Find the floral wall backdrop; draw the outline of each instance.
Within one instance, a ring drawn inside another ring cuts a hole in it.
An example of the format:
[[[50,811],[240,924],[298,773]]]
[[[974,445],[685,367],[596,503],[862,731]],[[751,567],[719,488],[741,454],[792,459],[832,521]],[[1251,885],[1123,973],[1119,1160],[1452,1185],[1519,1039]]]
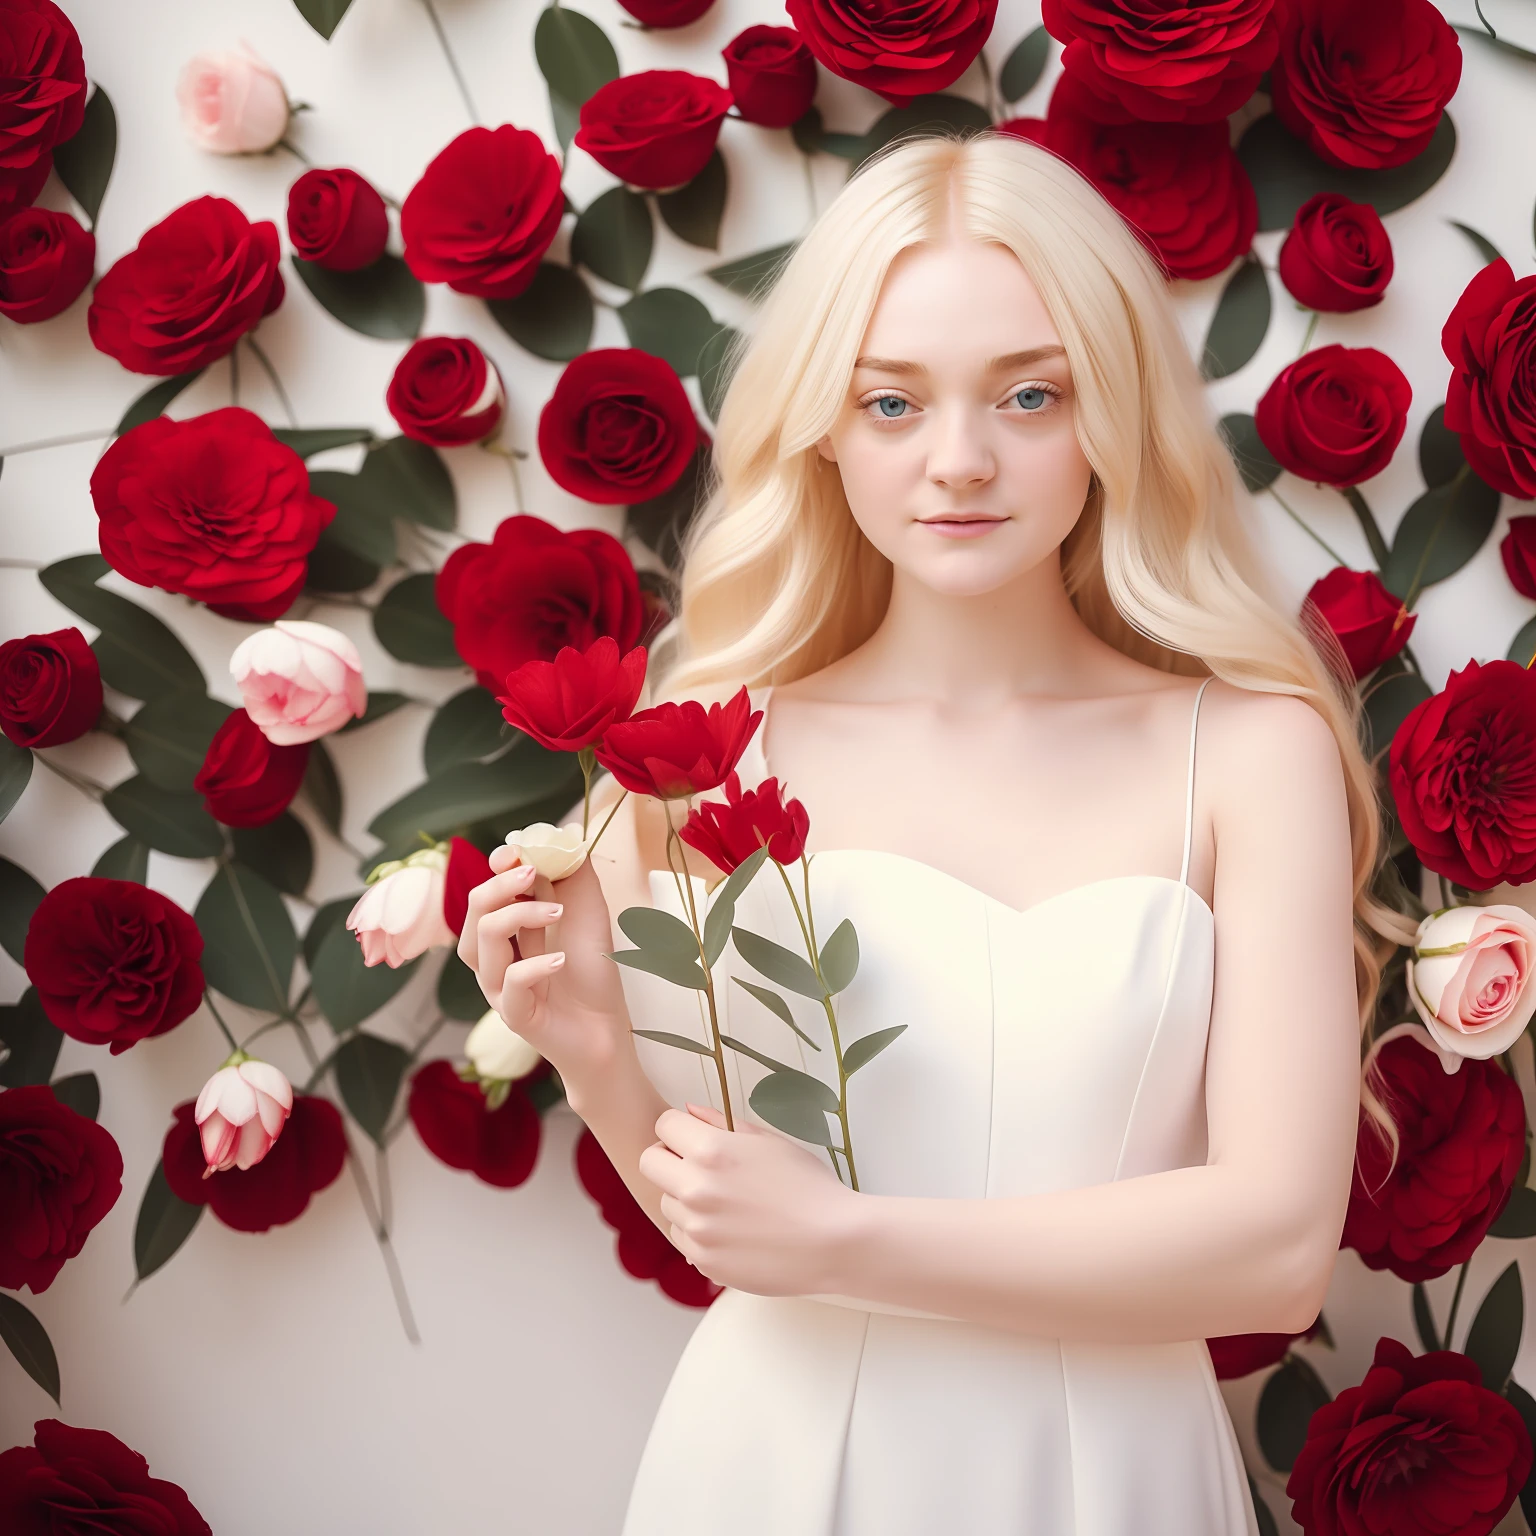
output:
[[[752,289],[866,153],[902,130],[1001,124],[1068,157],[1101,186],[1162,259],[1252,498],[1244,510],[1287,595],[1358,684],[1395,836],[1381,891],[1415,934],[1388,968],[1370,1062],[1407,1128],[1398,1167],[1380,1189],[1357,1188],[1328,1305],[1307,1335],[1212,1342],[1267,1530],[1520,1531],[1535,1510],[1536,1361],[1524,1312],[1536,1227],[1529,1149],[1536,930],[1530,765],[1536,737],[1536,169],[1536,8],[1527,0],[1208,0],[1144,7],[1113,0],[938,0],[860,31],[823,0],[584,0],[242,0],[222,6],[0,0],[0,1339],[0,1510],[26,1530],[49,1498],[145,1502],[174,1531],[521,1529],[615,1531],[646,1430],[680,1349],[718,1289],[645,1221],[538,1056],[494,1019],[452,949],[467,895],[505,831],[561,820],[580,800],[600,737],[539,727],[540,671],[562,654],[623,716],[674,598],[671,567],[709,450],[725,342],[753,324]],[[1374,1187],[1387,1163],[1362,1130],[1362,1170]]]

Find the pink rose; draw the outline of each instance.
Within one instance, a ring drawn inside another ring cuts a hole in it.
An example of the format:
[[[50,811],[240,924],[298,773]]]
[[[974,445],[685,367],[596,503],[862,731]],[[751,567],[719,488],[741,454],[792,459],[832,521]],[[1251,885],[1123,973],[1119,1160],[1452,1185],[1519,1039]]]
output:
[[[184,131],[196,146],[215,153],[230,154],[265,151],[275,145],[286,131],[290,110],[284,86],[275,72],[244,43],[241,51],[210,52],[193,57],[183,68],[176,87]]]
[[[368,697],[359,654],[351,639],[331,627],[307,621],[279,621],[246,637],[231,656],[230,671],[240,691],[247,714],[271,744],[282,746],[311,742],[338,729],[350,719],[365,714]]]
[[[1493,903],[1457,906],[1428,915],[1418,927],[1406,973],[1409,995],[1441,1054],[1442,1064],[1448,1072],[1458,1071],[1462,1058],[1486,1059],[1507,1050],[1524,1031],[1536,1007],[1536,989],[1530,985],[1536,942],[1536,920],[1519,905]]]
[[[385,963],[394,969],[435,946],[455,945],[458,937],[446,921],[444,905],[448,855],[443,844],[411,854],[407,859],[379,865],[370,878],[372,882],[346,918],[346,926],[357,934],[367,967]]]
[[[276,1067],[239,1051],[204,1084],[195,1104],[194,1117],[200,1128],[201,1143],[206,1166],[203,1177],[235,1167],[245,1171],[262,1160],[278,1138],[293,1106],[293,1091],[285,1075]]]

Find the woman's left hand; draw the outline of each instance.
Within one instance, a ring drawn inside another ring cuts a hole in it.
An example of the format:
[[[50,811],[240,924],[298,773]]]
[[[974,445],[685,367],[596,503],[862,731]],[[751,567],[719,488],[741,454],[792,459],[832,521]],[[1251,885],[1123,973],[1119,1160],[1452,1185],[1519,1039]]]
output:
[[[659,1140],[641,1151],[638,1171],[663,1191],[659,1210],[671,1222],[670,1240],[694,1266],[716,1283],[763,1295],[817,1294],[830,1290],[837,1248],[850,1229],[856,1192],[844,1185],[834,1171],[804,1146],[759,1125],[738,1119],[735,1130],[727,1130],[722,1112],[690,1103],[686,1111],[669,1108],[655,1122]]]

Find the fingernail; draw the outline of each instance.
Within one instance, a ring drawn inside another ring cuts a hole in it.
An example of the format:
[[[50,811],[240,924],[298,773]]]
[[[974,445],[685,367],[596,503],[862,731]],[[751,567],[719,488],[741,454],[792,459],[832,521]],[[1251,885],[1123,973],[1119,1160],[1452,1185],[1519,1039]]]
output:
[[[550,916],[558,918],[563,913],[563,904],[559,903],[547,903],[546,910]]]
[[[564,964],[566,956],[564,952],[556,952],[550,955],[549,960],[551,968],[558,968]]]

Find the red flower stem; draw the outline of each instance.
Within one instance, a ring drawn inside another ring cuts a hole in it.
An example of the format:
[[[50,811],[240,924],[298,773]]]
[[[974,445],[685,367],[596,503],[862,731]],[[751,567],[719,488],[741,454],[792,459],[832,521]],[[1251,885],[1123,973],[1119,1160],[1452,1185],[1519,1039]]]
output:
[[[1455,1321],[1470,1263],[1470,1259],[1462,1263],[1443,1335],[1443,1343],[1446,1348],[1451,1348]]]

